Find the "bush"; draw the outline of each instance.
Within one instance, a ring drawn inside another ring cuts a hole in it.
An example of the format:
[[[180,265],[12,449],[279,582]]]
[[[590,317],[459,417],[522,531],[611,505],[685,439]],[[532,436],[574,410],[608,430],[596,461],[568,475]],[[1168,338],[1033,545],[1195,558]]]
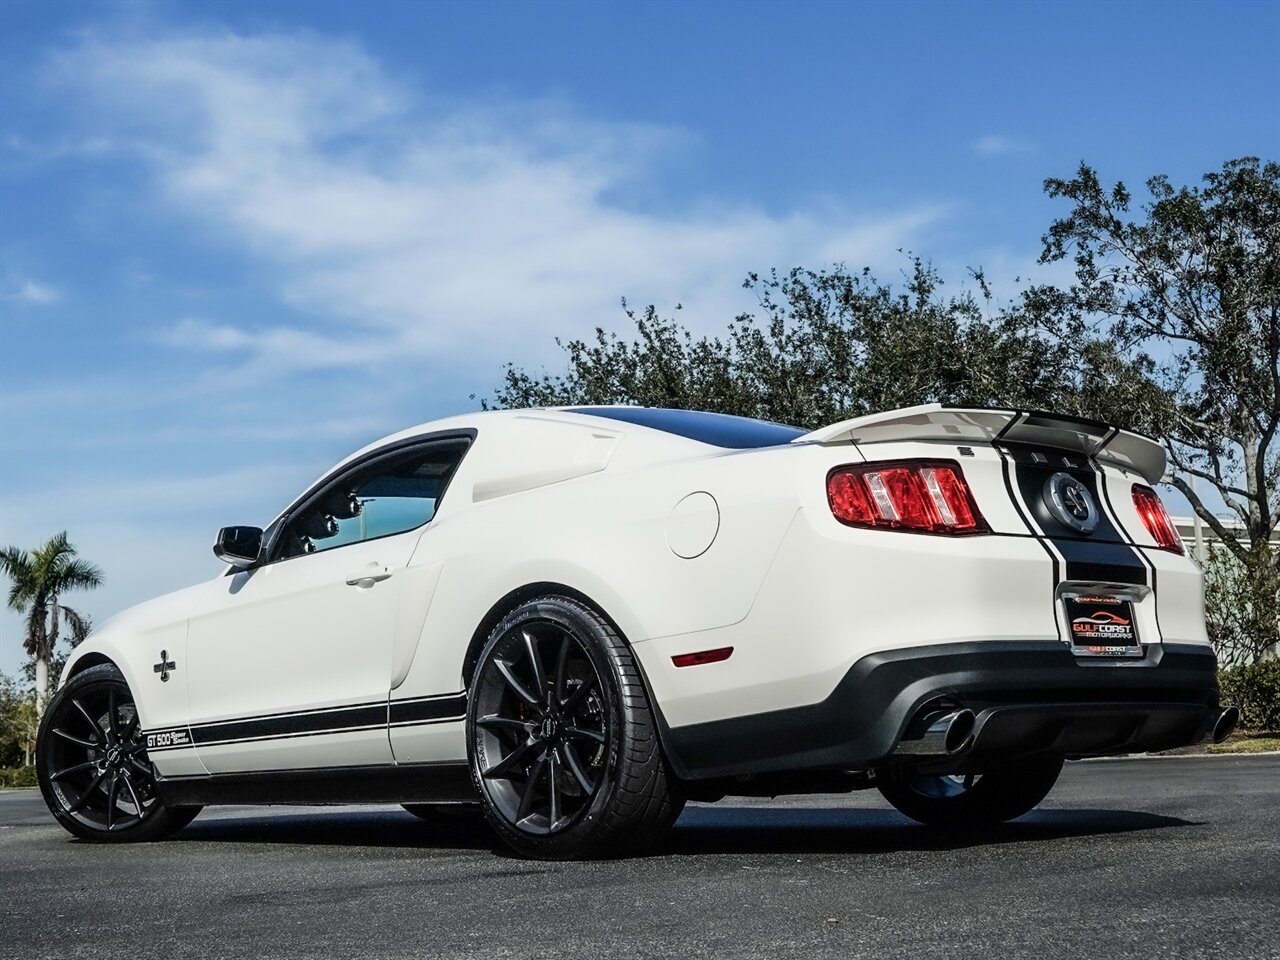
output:
[[[1206,626],[1221,664],[1232,666],[1259,661],[1280,643],[1280,552],[1274,551],[1265,543],[1252,550],[1243,562],[1221,545],[1210,545],[1205,566],[1205,594]]]
[[[4,673],[0,673],[0,769],[21,767],[28,757],[37,725],[32,692]]]
[[[36,767],[31,765],[14,768],[0,768],[0,788],[33,787],[38,785],[36,771]]]
[[[1222,671],[1219,675],[1220,698],[1223,705],[1235,705],[1241,710],[1240,726],[1250,729],[1271,731],[1280,730],[1280,660],[1270,659]]]

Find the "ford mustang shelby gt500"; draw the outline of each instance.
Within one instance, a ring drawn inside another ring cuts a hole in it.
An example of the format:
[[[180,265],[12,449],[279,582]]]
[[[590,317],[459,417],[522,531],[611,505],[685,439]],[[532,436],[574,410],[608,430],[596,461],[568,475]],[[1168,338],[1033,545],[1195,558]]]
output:
[[[1219,706],[1214,657],[1204,630],[1201,579],[1152,487],[1166,467],[1159,443],[1103,424],[1041,413],[925,406],[849,420],[810,433],[778,424],[690,411],[605,407],[492,412],[427,423],[372,444],[331,469],[266,527],[224,527],[215,544],[223,575],[123,612],[74,650],[38,735],[39,784],[55,817],[75,836],[105,841],[154,839],[187,824],[203,804],[261,802],[400,802],[422,817],[446,815],[449,805],[478,805],[502,840],[524,856],[573,859],[636,849],[670,826],[688,799],[878,788],[899,811],[926,824],[961,827],[1018,818],[1046,797],[1066,759],[1176,747],[1229,734],[1236,712]]]

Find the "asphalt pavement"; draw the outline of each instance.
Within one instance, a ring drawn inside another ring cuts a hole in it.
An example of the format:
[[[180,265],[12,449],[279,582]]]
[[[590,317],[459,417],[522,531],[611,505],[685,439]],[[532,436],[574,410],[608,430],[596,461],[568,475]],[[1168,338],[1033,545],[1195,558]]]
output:
[[[319,957],[544,958],[765,957],[982,958],[1280,958],[1280,756],[1133,759],[1070,764],[1043,807],[1012,824],[980,836],[949,838],[911,824],[871,793],[690,806],[661,850],[645,858],[608,862],[553,864],[519,861],[498,850],[482,826],[426,824],[394,807],[211,808],[172,840],[148,845],[103,846],[74,841],[53,823],[36,791],[0,791],[0,958],[301,958]]]

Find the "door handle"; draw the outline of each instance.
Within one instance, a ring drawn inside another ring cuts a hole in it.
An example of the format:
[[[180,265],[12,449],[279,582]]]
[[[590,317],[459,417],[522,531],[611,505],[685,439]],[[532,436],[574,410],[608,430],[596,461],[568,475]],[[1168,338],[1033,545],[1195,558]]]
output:
[[[389,579],[393,574],[393,566],[374,563],[369,564],[362,570],[346,580],[347,585],[362,588],[368,588],[379,582]]]

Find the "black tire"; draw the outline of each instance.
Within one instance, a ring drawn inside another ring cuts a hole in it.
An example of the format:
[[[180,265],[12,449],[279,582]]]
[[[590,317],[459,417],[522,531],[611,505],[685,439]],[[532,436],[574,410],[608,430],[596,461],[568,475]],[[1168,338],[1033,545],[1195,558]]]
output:
[[[55,819],[70,833],[82,839],[104,842],[137,842],[154,840],[170,835],[190,823],[200,811],[201,807],[166,807],[156,788],[154,767],[148,759],[132,696],[120,671],[112,664],[101,664],[74,675],[49,703],[38,731],[36,753],[38,782],[43,796]]]
[[[414,803],[410,804],[401,804],[404,810],[422,820],[431,823],[455,823],[481,819],[483,815],[480,804],[476,803]]]
[[[920,823],[936,827],[961,830],[985,827],[1015,819],[1027,813],[1045,798],[1056,783],[1063,765],[1062,757],[1033,757],[997,765],[979,774],[946,776],[933,774],[909,776],[880,783],[880,792],[901,813]]]
[[[601,615],[573,599],[551,595],[522,605],[494,627],[479,657],[471,683],[466,730],[472,777],[488,822],[507,846],[524,857],[552,860],[588,859],[638,852],[661,836],[684,808],[662,754],[655,718],[638,668],[625,641]]]

